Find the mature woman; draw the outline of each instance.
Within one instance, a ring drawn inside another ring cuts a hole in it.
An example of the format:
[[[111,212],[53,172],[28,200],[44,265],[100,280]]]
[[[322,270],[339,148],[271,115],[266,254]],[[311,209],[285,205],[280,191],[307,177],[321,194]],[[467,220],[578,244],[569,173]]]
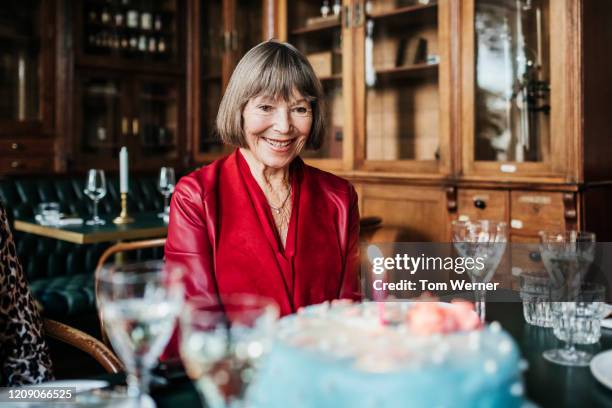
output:
[[[0,203],[0,386],[7,386],[39,383],[46,380],[52,379],[51,364],[43,334],[42,323],[28,287],[20,265],[4,207]]]
[[[293,313],[300,307],[338,298],[353,298],[358,292],[358,256],[359,215],[355,190],[347,181],[304,164],[299,155],[303,148],[318,149],[325,131],[325,117],[322,87],[307,60],[291,45],[270,40],[253,48],[242,58],[232,75],[218,112],[217,127],[222,141],[238,148],[232,154],[203,167],[180,180],[173,195],[165,254],[167,261],[183,264],[187,268],[186,283],[188,296],[245,293],[262,295],[276,300],[283,315]]]

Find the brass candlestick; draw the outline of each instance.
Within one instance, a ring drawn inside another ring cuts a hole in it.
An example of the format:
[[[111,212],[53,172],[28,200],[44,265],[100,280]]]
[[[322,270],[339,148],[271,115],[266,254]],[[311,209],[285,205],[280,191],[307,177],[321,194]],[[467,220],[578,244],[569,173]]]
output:
[[[121,195],[121,210],[120,215],[112,221],[116,224],[126,224],[131,223],[135,220],[134,219],[128,216],[127,207],[127,193],[122,192]]]

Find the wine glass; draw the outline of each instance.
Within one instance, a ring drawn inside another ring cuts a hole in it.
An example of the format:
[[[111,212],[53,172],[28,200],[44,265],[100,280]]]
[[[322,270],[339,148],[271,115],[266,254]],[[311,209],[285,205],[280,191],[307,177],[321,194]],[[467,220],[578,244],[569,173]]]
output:
[[[94,202],[93,211],[93,218],[86,221],[86,225],[103,225],[107,223],[98,216],[98,202],[105,196],[107,191],[106,186],[105,174],[103,170],[99,169],[90,169],[87,174],[87,178],[85,186],[84,193],[86,195]]]
[[[173,193],[175,186],[175,173],[173,167],[160,167],[159,179],[158,188],[160,192],[164,197],[164,211],[158,214],[158,217],[163,218],[168,216],[169,212],[169,196]]]
[[[558,364],[570,366],[587,366],[592,356],[585,352],[576,350],[574,346],[576,338],[579,319],[585,319],[584,315],[590,313],[594,306],[589,304],[604,294],[598,295],[594,288],[583,283],[584,278],[594,258],[596,237],[594,233],[573,231],[552,232],[543,230],[540,234],[540,253],[546,270],[550,278],[549,285],[554,332],[556,336],[566,341],[566,348],[549,350],[543,353],[544,358]]]
[[[595,233],[574,231],[564,231],[558,232],[540,231],[540,253],[546,270],[550,277],[552,287],[558,300],[573,301],[573,292],[576,292],[594,259],[596,238]]]
[[[484,266],[480,269],[476,267],[467,269],[467,272],[473,283],[488,283],[494,274],[501,260],[502,255],[505,251],[508,236],[507,223],[501,222],[486,220],[470,221],[452,221],[452,237],[454,245],[461,257],[475,258],[480,258]],[[480,318],[481,322],[485,323],[485,305],[486,291],[479,288],[474,290],[476,312]]]
[[[149,261],[147,262],[108,266],[102,270],[97,282],[98,308],[113,347],[125,365],[127,373],[128,396],[133,398],[137,407],[150,407],[155,404],[148,394],[150,379],[150,372],[170,339],[174,329],[177,317],[183,305],[183,288],[181,284],[181,269],[168,267],[161,261]]]
[[[271,300],[253,295],[234,294],[222,297],[213,301],[206,298],[193,298],[188,300],[185,312],[181,314],[180,325],[181,329],[180,354],[188,375],[193,381],[201,397],[210,408],[243,407],[247,399],[247,388],[252,381],[263,357],[271,346],[275,324],[279,314],[278,306]]]

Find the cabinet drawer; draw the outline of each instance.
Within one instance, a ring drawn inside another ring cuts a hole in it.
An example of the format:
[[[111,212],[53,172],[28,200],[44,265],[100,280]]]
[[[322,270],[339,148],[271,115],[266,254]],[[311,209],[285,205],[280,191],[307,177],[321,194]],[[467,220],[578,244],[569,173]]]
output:
[[[459,189],[457,198],[458,202],[457,214],[459,219],[465,219],[476,220],[485,219],[497,221],[507,221],[508,217],[508,191],[467,189]]]
[[[0,139],[0,152],[2,153],[2,157],[21,157],[28,158],[33,157],[30,155],[42,155],[50,157],[54,155],[53,139],[47,138],[42,138],[38,139]]]
[[[544,271],[544,266],[541,260],[539,248],[539,237],[530,236],[532,237],[511,235],[511,239],[512,245],[510,246],[511,250],[512,268],[512,274],[517,277],[524,272],[539,272]]]
[[[21,174],[45,172],[53,171],[53,157],[23,159],[19,158],[3,158],[0,159],[0,174]]]
[[[565,229],[563,193],[553,192],[511,191],[511,225],[512,231],[533,235],[537,235],[540,230],[561,230]]]

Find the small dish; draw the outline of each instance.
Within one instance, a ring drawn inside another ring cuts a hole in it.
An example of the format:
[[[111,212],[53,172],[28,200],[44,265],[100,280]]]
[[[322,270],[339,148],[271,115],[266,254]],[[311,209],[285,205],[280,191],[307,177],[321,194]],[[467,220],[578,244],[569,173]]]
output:
[[[602,384],[608,388],[612,390],[612,350],[609,350],[598,354],[591,360],[590,364],[590,368],[591,372],[596,379]]]

